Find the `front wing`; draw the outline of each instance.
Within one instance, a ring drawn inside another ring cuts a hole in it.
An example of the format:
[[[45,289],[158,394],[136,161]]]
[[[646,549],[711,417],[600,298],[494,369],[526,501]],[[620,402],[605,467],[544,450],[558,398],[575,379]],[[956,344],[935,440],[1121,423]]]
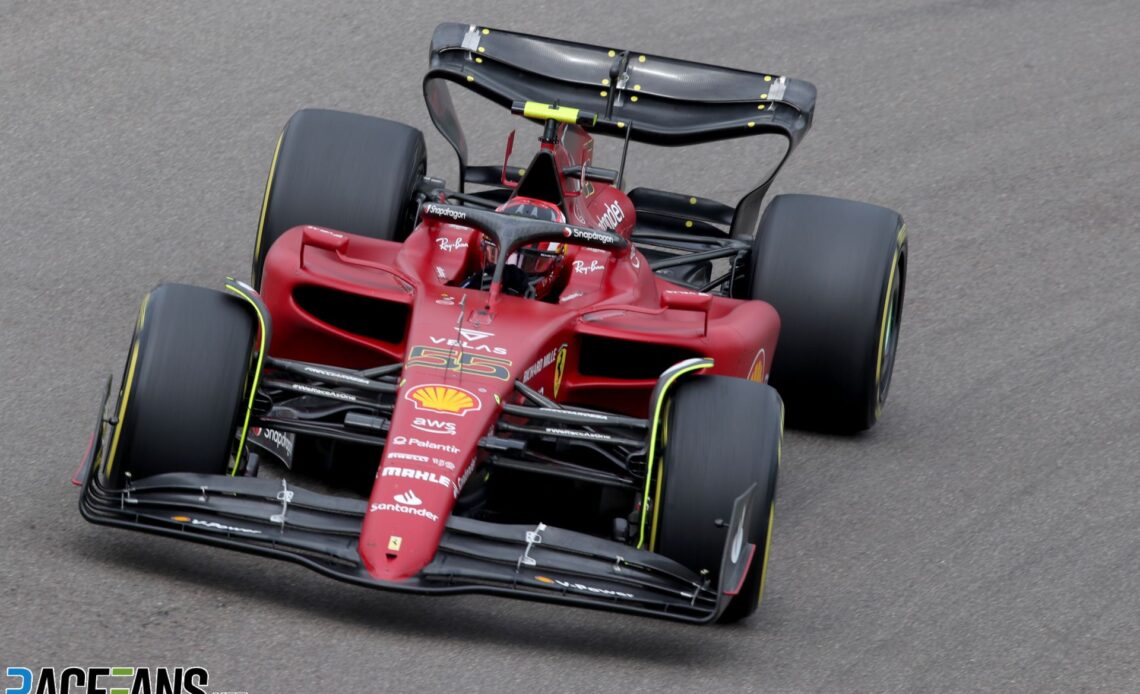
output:
[[[368,502],[318,493],[294,487],[284,480],[177,473],[157,475],[116,490],[106,488],[99,479],[102,446],[101,419],[77,479],[82,485],[80,512],[91,523],[130,529],[294,561],[336,579],[364,586],[422,594],[483,593],[700,623],[714,622],[740,587],[754,553],[754,545],[741,542],[744,518],[754,497],[754,486],[735,500],[718,584],[659,554],[574,531],[545,526],[504,525],[460,517],[449,518],[434,560],[413,579],[403,582],[383,582],[368,574],[356,548]]]

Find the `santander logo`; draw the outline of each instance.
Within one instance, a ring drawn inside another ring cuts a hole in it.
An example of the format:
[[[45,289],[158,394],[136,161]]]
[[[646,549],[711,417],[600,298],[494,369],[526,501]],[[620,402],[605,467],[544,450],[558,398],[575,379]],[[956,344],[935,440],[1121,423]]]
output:
[[[398,502],[410,506],[418,506],[422,504],[422,500],[417,497],[412,490],[409,489],[406,493],[395,495],[394,499]]]

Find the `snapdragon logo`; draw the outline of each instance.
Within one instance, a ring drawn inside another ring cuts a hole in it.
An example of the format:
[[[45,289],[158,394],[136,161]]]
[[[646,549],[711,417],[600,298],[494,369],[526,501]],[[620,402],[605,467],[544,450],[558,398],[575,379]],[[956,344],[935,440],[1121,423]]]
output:
[[[4,694],[247,694],[243,692],[214,692],[209,687],[209,673],[204,667],[157,667],[70,667],[59,669],[52,667],[40,667],[38,671],[25,667],[5,667],[6,678]]]
[[[426,210],[429,215],[449,218],[457,221],[466,219],[466,213],[462,211],[429,203]]]

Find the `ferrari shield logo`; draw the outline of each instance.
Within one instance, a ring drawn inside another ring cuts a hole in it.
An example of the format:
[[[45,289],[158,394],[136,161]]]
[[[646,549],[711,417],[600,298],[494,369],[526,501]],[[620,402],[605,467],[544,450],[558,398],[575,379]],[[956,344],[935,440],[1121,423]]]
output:
[[[564,373],[565,364],[567,353],[567,347],[564,343],[559,349],[556,357],[553,384],[553,392],[554,398],[558,396]]]
[[[765,382],[764,374],[765,370],[766,358],[765,348],[761,348],[757,354],[749,370],[747,379],[757,382]]]

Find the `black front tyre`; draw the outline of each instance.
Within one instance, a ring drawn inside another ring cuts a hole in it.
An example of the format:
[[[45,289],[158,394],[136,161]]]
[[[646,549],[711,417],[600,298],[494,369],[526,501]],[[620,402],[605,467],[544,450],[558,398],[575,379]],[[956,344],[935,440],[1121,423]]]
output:
[[[781,329],[769,381],[780,393],[787,407],[788,425],[842,434],[868,429],[879,419],[888,394],[896,355],[905,290],[908,253],[905,226],[899,213],[872,204],[808,195],[778,195],[765,211],[754,241],[750,296],[773,305],[781,318]]]
[[[186,285],[164,284],[152,291],[143,304],[125,370],[116,413],[118,421],[111,435],[104,477],[111,487],[122,488],[127,471],[135,481],[160,473],[177,472],[224,474],[228,467],[240,415],[244,412],[251,356],[256,329],[249,309],[236,297],[212,290]]]
[[[415,214],[413,190],[426,172],[426,146],[422,131],[400,123],[376,117],[329,110],[307,109],[294,113],[283,130],[270,169],[254,251],[252,273],[253,285],[259,289],[265,256],[272,244],[287,230],[299,225],[313,225],[383,240],[403,240],[411,232]]]
[[[717,585],[734,500],[754,483],[757,487],[750,517],[744,518],[748,542],[756,545],[755,553],[739,593],[731,599],[719,622],[734,622],[753,614],[760,604],[767,571],[782,435],[782,403],[776,391],[767,385],[741,379],[717,376],[704,376],[681,382],[666,403],[658,438],[661,466],[655,498],[655,515],[648,540],[650,549],[670,558],[695,571],[707,570],[713,584]]]

